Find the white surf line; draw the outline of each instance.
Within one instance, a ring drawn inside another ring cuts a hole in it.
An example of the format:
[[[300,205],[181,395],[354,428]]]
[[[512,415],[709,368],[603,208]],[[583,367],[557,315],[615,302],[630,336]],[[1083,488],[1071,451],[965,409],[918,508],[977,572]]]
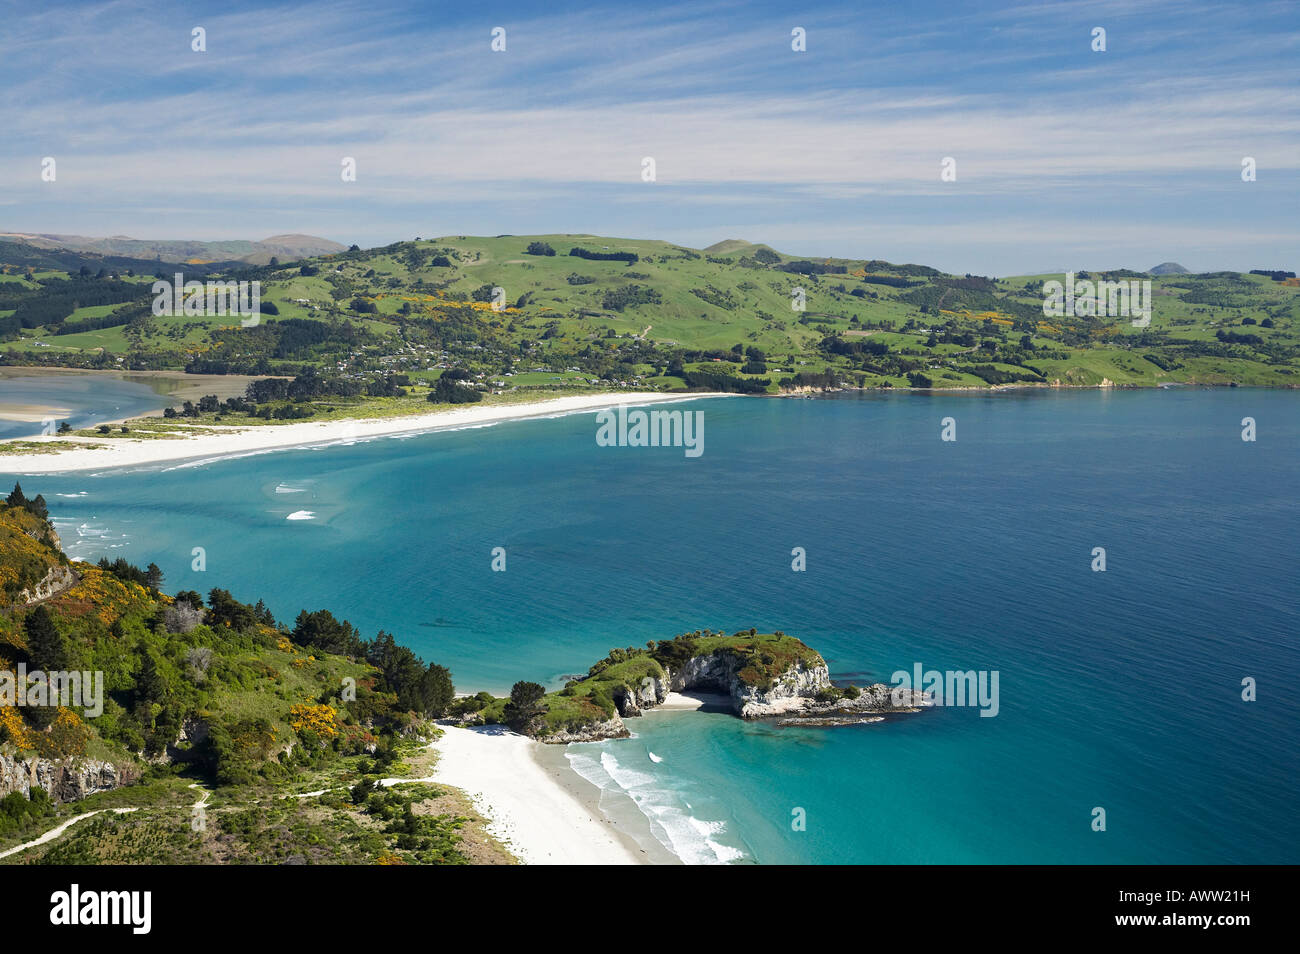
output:
[[[70,819],[53,829],[33,840],[10,849],[0,852],[0,860],[12,855],[49,842],[61,836],[68,828],[82,820],[107,811],[117,814],[124,814],[138,811],[138,808],[120,808],[105,810],[97,810],[81,814]]]

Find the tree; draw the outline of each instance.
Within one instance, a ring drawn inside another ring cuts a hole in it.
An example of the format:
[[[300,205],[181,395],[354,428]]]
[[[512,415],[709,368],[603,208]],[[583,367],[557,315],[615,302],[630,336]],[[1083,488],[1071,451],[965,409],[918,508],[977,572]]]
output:
[[[425,713],[433,715],[442,715],[455,698],[455,692],[450,671],[445,667],[434,663],[430,663],[421,680],[421,693],[424,699]]]
[[[398,644],[391,634],[380,631],[376,638],[366,646],[366,660],[382,671],[387,687],[397,694],[399,707],[431,716],[442,715],[455,697],[450,671],[437,663],[426,665],[410,648]]]
[[[259,622],[253,608],[234,599],[228,591],[215,588],[210,591],[208,599],[210,610],[209,619],[212,627],[225,625],[237,631],[243,631],[250,628]]]
[[[67,640],[58,630],[51,616],[45,606],[39,604],[27,617],[24,623],[27,642],[27,651],[33,668],[44,672],[65,671],[70,668],[70,655]]]
[[[148,703],[161,703],[167,698],[170,690],[167,678],[162,671],[161,666],[152,649],[145,648],[142,653],[140,673],[136,683],[137,696],[142,701]]]
[[[191,590],[176,592],[174,600],[176,604],[186,603],[195,609],[202,609],[203,605],[202,598],[198,592]]]
[[[6,503],[10,506],[17,507],[23,507],[26,503],[26,499],[21,488],[20,483],[16,482],[13,490],[6,499]]]
[[[522,680],[515,683],[510,694],[510,700],[504,708],[504,715],[507,725],[519,732],[527,733],[536,718],[547,710],[543,700],[546,690],[539,684]]]
[[[448,403],[452,404],[471,403],[481,401],[482,393],[476,389],[461,385],[455,376],[456,371],[447,371],[436,381],[427,399],[432,403]]]
[[[149,589],[157,591],[163,582],[164,574],[156,564],[151,562],[146,569],[146,583]]]
[[[346,621],[339,622],[328,609],[310,613],[304,610],[298,615],[290,638],[295,644],[342,655],[359,656],[364,652],[364,644],[354,627]]]

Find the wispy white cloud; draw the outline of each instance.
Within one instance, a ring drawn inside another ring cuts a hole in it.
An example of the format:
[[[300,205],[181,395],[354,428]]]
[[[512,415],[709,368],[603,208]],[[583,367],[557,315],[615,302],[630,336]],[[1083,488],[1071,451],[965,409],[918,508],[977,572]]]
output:
[[[369,234],[398,239],[430,208],[475,209],[483,232],[505,231],[531,206],[599,225],[619,211],[672,209],[678,223],[710,235],[727,208],[744,207],[792,240],[802,232],[783,210],[798,205],[819,218],[801,227],[837,235],[858,205],[890,202],[895,221],[986,249],[981,224],[1002,217],[1008,202],[1127,204],[1133,219],[1169,223],[1148,237],[1184,236],[1189,201],[1233,184],[1262,191],[1300,182],[1299,30],[1277,2],[1252,6],[1249,20],[1216,4],[1095,0],[1089,3],[803,9],[743,4],[597,8],[552,14],[535,7],[452,10],[387,7],[351,1],[191,11],[140,0],[20,10],[0,33],[0,79],[4,80],[0,174],[7,227],[66,232],[117,213],[120,230],[146,234],[192,209],[203,227],[259,235],[264,217],[355,223]],[[1275,202],[1258,232],[1295,251],[1300,241]],[[1205,205],[1205,231],[1224,235],[1231,205],[1218,199]],[[1088,51],[1088,23],[1108,23],[1111,53]],[[1247,186],[1237,178],[1242,156],[1258,159],[1260,182]],[[789,29],[797,23],[809,29],[808,53],[789,50]],[[508,52],[491,53],[488,30],[499,23],[508,29]],[[57,183],[39,181],[39,159],[50,154],[60,163]],[[958,182],[939,182],[939,160],[956,157]],[[207,29],[208,53],[189,51],[190,28]],[[344,155],[358,159],[358,182],[339,180]],[[639,180],[644,155],[657,160],[657,183]]]

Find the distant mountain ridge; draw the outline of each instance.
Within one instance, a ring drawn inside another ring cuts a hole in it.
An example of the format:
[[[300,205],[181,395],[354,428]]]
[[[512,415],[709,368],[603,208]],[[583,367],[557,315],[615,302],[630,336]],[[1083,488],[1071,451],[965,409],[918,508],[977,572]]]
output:
[[[0,239],[21,243],[48,250],[62,249],[143,260],[151,260],[177,264],[239,261],[256,265],[266,265],[274,258],[284,261],[343,252],[347,246],[323,238],[302,234],[280,234],[256,241],[244,240],[211,241],[185,240],[138,240],[127,236],[91,237],[64,234],[0,232]]]
[[[1177,274],[1190,274],[1188,269],[1175,262],[1164,262],[1148,270],[1149,274],[1154,275]]]

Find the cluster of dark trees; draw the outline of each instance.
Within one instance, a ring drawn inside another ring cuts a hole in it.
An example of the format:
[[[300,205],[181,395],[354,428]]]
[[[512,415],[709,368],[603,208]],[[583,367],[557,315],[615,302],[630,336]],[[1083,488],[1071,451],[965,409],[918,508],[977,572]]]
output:
[[[481,401],[483,392],[462,383],[470,379],[470,372],[460,369],[447,369],[436,381],[428,397],[431,403],[463,404]]]
[[[1241,334],[1229,331],[1221,330],[1216,332],[1216,337],[1219,341],[1230,344],[1261,345],[1265,342],[1260,336],[1252,334]]]
[[[639,262],[639,256],[634,253],[624,252],[597,252],[574,246],[569,252],[570,256],[597,261],[622,261],[630,265]]]
[[[975,364],[955,367],[955,370],[973,375],[980,378],[990,385],[995,385],[1019,382],[1040,382],[1044,380],[1043,376],[1027,366],[1024,372],[1000,369],[990,364]]]
[[[764,393],[771,382],[766,378],[740,378],[721,372],[706,370],[683,370],[675,374],[684,380],[688,388],[731,393],[752,394]]]
[[[364,388],[367,395],[377,397],[402,397],[407,393],[405,389],[410,383],[409,376],[404,374],[396,374],[392,375],[380,375],[368,382]]]
[[[777,270],[789,273],[808,275],[833,274],[847,274],[847,266],[813,262],[805,260],[798,260],[777,265]]]
[[[888,352],[889,348],[887,342],[868,338],[848,339],[837,336],[827,336],[820,342],[819,347],[825,353],[844,356],[867,354],[882,356]]]
[[[72,279],[50,278],[41,280],[42,289],[8,288],[0,297],[0,311],[12,310],[12,314],[0,319],[0,336],[14,336],[23,329],[60,324],[78,308],[102,305],[123,304],[143,297],[148,293],[148,286],[109,278],[101,279],[76,277]],[[113,324],[122,324],[127,319],[119,318]]]
[[[397,643],[392,635],[381,631],[373,641],[365,641],[350,623],[336,619],[328,610],[310,612],[303,610],[297,618],[289,637],[295,644],[324,652],[364,659],[381,671],[383,679],[381,689],[395,693],[401,709],[431,716],[441,715],[454,700],[454,688],[449,670],[438,664],[427,664],[410,649]]]
[[[907,288],[922,284],[923,282],[910,280],[904,277],[897,276],[868,274],[863,277],[862,281],[871,284],[877,284],[900,288]]]
[[[637,284],[630,284],[625,286],[607,291],[604,295],[602,301],[602,307],[610,310],[621,311],[627,307],[644,304],[658,304],[662,302],[662,297],[659,291],[650,286]]]
[[[46,502],[42,495],[38,494],[35,498],[28,499],[23,492],[20,483],[16,482],[12,491],[5,499],[6,504],[12,507],[19,507],[25,509],[43,521],[49,522],[49,516]]]
[[[154,563],[150,563],[146,569],[142,570],[122,558],[110,561],[106,558],[101,558],[98,564],[99,569],[106,571],[124,581],[135,583],[156,593],[161,585],[164,576],[160,568]]]
[[[403,396],[410,381],[408,375],[379,375],[367,381],[324,375],[316,368],[307,367],[293,378],[267,378],[250,382],[243,397],[234,396],[222,401],[215,395],[205,395],[196,403],[186,400],[179,411],[174,408],[165,408],[164,417],[197,417],[204,413],[245,413],[268,419],[298,419],[312,416],[315,412],[310,407],[296,406],[309,401],[332,397],[347,398],[364,394],[387,397]]]
[[[355,397],[361,394],[365,386],[361,381],[324,375],[315,367],[307,367],[292,379],[268,378],[250,382],[245,391],[246,399],[260,405],[276,401],[305,401],[329,397]]]
[[[1253,269],[1249,273],[1259,275],[1270,277],[1273,281],[1280,282],[1290,278],[1296,278],[1296,272],[1292,271]]]
[[[534,241],[529,244],[526,250],[526,254],[540,256],[552,256],[556,255],[554,248],[547,243],[538,241]]]

